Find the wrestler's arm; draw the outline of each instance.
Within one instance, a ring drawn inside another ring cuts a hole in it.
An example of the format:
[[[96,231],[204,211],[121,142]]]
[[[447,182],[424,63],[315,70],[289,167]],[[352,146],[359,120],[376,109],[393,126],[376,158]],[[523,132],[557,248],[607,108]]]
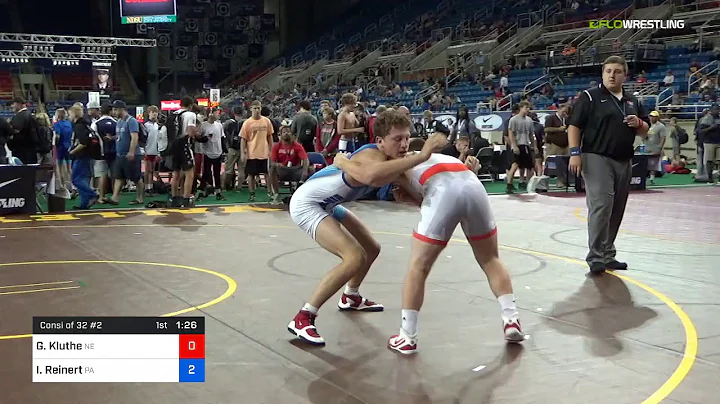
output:
[[[397,202],[409,204],[418,207],[422,206],[423,196],[414,190],[407,176],[407,173],[406,173],[399,176],[392,184],[397,187],[398,191],[393,190],[394,197]]]
[[[342,155],[339,159],[337,155],[334,162],[335,166],[346,173],[356,181],[365,185],[376,187],[381,187],[393,182],[401,175],[411,168],[428,160],[431,154],[427,153],[419,153],[403,158],[387,160],[383,152],[368,149],[367,151],[355,154],[351,160]]]

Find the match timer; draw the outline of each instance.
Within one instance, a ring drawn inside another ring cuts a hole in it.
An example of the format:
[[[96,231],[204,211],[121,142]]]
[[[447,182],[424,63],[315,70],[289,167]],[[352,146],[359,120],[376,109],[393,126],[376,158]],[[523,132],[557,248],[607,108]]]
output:
[[[33,317],[33,382],[133,382],[205,382],[205,322],[203,317],[161,318],[150,317]]]

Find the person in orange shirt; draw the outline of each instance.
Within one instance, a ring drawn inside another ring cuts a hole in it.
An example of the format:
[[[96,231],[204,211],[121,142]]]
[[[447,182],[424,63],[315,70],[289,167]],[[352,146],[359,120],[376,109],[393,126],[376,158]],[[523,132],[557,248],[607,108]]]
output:
[[[268,194],[271,199],[273,198],[273,192],[270,182],[267,177],[268,171],[268,163],[273,145],[273,137],[274,131],[272,123],[268,118],[261,115],[261,103],[258,101],[253,101],[250,105],[252,116],[243,123],[240,134],[241,138],[241,147],[242,163],[245,167],[250,195],[249,202],[254,202],[257,184],[256,180],[259,175],[264,175],[268,189]]]

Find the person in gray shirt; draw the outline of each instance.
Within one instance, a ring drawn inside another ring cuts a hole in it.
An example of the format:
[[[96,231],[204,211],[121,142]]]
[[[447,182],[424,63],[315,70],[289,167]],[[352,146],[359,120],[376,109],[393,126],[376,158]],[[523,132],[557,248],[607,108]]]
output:
[[[666,126],[660,121],[660,113],[657,111],[652,111],[649,115],[649,119],[651,124],[646,136],[643,137],[643,143],[645,146],[645,151],[648,155],[648,169],[650,176],[650,185],[654,184],[654,180],[657,174],[662,171],[661,161],[663,156],[663,150],[668,133]]]
[[[300,144],[302,145],[306,152],[315,152],[314,142],[318,127],[318,121],[311,111],[311,103],[306,100],[299,102],[300,110],[293,119],[291,125],[291,129],[292,133]]]
[[[535,165],[534,152],[537,153],[537,145],[535,135],[534,122],[528,115],[530,111],[530,105],[526,100],[519,103],[519,112],[508,121],[508,141],[510,148],[509,152],[513,155],[512,165],[507,176],[507,193],[513,193],[514,189],[513,181],[516,171],[520,168],[520,187],[526,186],[528,174],[533,170]]]

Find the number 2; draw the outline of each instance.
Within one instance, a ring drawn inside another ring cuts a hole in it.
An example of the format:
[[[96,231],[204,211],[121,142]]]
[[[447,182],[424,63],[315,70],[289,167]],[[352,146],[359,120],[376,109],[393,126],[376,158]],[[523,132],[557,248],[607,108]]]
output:
[[[195,373],[195,365],[189,365],[189,369],[188,374],[190,375],[194,375]]]

